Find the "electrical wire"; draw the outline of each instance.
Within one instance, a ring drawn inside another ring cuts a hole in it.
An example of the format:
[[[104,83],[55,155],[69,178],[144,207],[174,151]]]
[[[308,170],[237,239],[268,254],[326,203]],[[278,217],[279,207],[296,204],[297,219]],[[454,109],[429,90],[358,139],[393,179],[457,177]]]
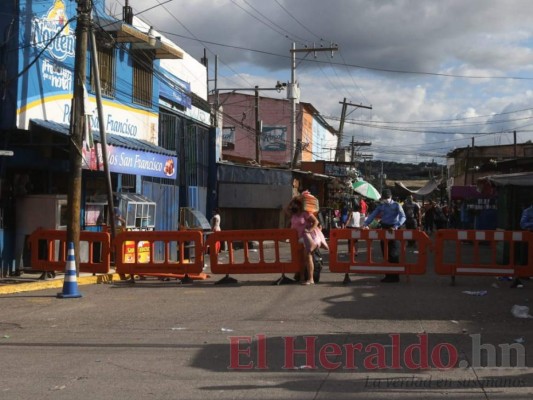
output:
[[[445,77],[467,79],[487,79],[501,80],[505,79],[512,80],[533,80],[533,77],[503,76],[484,76],[472,75],[450,74],[433,72],[401,70],[367,66],[356,64],[345,63],[345,64],[328,61],[312,60],[307,60],[307,62],[319,64],[331,64],[342,66],[366,70],[401,74],[424,75]],[[284,55],[262,50],[233,45],[229,45],[217,42],[209,41],[202,39],[202,43],[206,43],[217,46],[250,52],[273,56],[281,58],[290,59],[291,56]],[[179,37],[183,39],[196,40],[192,38],[171,32],[164,32],[166,35]],[[302,61],[304,60],[297,57],[297,60]]]
[[[33,60],[28,63],[17,75],[10,78],[6,79],[6,86],[10,85],[14,81],[18,79],[28,71],[40,58],[50,45],[61,33],[68,26],[77,18],[72,16],[61,28],[44,46],[38,53]]]
[[[215,54],[202,40],[198,39],[194,33],[182,22],[176,17],[174,13],[171,13],[169,9],[163,5],[162,4],[163,9],[179,24],[191,35],[206,49],[212,54],[215,55]],[[221,59],[221,63],[224,65],[230,70],[235,73],[235,75],[239,76],[239,80],[240,79],[247,84],[247,85],[252,86],[240,73],[235,70],[228,64],[222,60]],[[194,75],[192,72],[190,74]],[[158,1],[159,3],[159,0],[155,0]],[[160,32],[163,33],[165,32]]]
[[[303,28],[309,33],[314,36],[321,41],[323,41],[323,39],[319,36],[310,30],[309,31],[308,27],[303,24],[291,13],[277,0],[275,0],[275,3],[290,17]]]
[[[292,34],[284,28],[279,25],[266,16],[258,10],[245,0],[241,0],[263,18],[269,22],[269,23],[283,31],[286,32],[286,35],[281,34],[286,38],[291,40],[292,41],[299,41],[304,44],[305,40],[306,39],[298,38],[298,36]],[[280,32],[276,30],[265,24],[265,25],[274,30],[274,31],[279,33]],[[236,0],[232,0],[233,3],[238,6],[235,1]]]

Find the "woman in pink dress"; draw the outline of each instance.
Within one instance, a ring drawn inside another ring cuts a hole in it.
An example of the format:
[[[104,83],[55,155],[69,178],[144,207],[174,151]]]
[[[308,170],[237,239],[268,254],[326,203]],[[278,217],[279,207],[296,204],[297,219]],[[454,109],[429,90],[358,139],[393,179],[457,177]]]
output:
[[[318,227],[319,223],[316,217],[311,213],[304,210],[302,199],[295,197],[290,201],[288,208],[288,213],[291,217],[290,222],[290,227],[298,232],[299,242],[303,243],[304,261],[300,275],[301,283],[307,285],[314,284],[313,276],[314,268],[312,253],[316,248],[320,246],[320,241],[315,240],[316,235],[311,235]],[[305,272],[306,270],[308,279],[304,281]]]

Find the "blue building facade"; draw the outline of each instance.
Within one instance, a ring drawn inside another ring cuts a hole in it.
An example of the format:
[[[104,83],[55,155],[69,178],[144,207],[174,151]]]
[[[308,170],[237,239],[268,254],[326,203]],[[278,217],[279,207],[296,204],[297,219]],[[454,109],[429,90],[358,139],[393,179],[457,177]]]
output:
[[[190,117],[192,108],[208,116],[208,103],[192,92],[190,83],[174,74],[168,66],[183,60],[184,52],[141,24],[135,24],[130,10],[124,9],[124,22],[106,15],[104,0],[93,0],[92,24],[97,58],[88,50],[84,103],[86,128],[83,148],[78,150],[83,154],[82,213],[82,229],[95,230],[105,229],[105,179],[101,149],[100,128],[106,129],[108,162],[114,192],[119,200],[131,192],[156,205],[151,225],[151,229],[166,230],[178,229],[179,207],[202,204],[205,211],[209,165],[209,135],[213,134],[207,117],[200,121]],[[56,220],[46,222],[44,227],[62,229],[61,215],[63,211],[59,204],[34,209],[44,195],[58,200],[66,194],[69,171],[69,130],[73,98],[77,3],[69,0],[22,0],[0,2],[0,94],[0,241],[1,275],[11,274],[25,267],[20,255],[31,226],[27,226],[28,214],[35,214],[36,225],[40,221],[39,214],[57,212]],[[103,115],[99,116],[97,111],[95,67],[100,75]],[[33,196],[37,203],[28,201]]]

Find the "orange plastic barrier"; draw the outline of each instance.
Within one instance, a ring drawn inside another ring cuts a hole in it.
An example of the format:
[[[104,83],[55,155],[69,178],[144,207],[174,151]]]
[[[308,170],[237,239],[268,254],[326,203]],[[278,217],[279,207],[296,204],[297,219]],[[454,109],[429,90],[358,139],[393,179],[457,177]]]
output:
[[[301,252],[299,247],[297,231],[293,229],[263,229],[259,230],[214,231],[208,238],[206,244],[211,248],[215,248],[217,242],[226,242],[228,247],[227,253],[209,252],[211,272],[215,274],[224,274],[228,276],[232,274],[262,274],[281,273],[283,277],[287,273],[295,273],[299,271],[302,261]],[[283,259],[280,254],[281,246],[288,246],[290,254],[284,253]],[[243,256],[237,259],[235,250],[242,247],[243,251]]]
[[[134,231],[122,232],[116,236],[114,242],[116,258],[115,263],[117,273],[122,274],[154,276],[184,275],[201,274],[204,266],[203,250],[204,250],[202,231],[186,230],[188,231]]]
[[[533,232],[523,231],[488,231],[466,230],[450,230],[437,230],[435,245],[435,269],[437,274],[454,276],[458,275],[515,276],[533,276]]]
[[[330,254],[329,266],[330,272],[338,273],[379,274],[425,274],[428,252],[431,246],[431,241],[424,232],[416,230],[396,230],[392,232],[380,229],[361,230],[357,229],[335,229],[330,231]],[[395,240],[400,242],[400,263],[388,263],[388,245],[383,246],[385,255],[381,256],[381,249],[379,253],[382,260],[376,260],[372,253],[373,249],[372,243],[389,240]],[[416,244],[418,253],[413,252],[413,256],[407,257],[407,243],[413,240]],[[345,253],[341,247],[342,242],[348,245]]]
[[[61,272],[65,270],[67,257],[67,232],[64,230],[50,230],[38,229],[31,234],[29,240],[31,251],[31,267],[33,270],[50,272],[54,271]],[[105,232],[80,231],[80,262],[79,271],[86,273],[109,273],[110,269],[110,235]]]

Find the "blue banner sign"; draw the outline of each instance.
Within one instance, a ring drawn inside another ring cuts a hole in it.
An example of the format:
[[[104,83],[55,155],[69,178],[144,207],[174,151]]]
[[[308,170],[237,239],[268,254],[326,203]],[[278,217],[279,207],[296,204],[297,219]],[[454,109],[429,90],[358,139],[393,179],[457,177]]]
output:
[[[176,179],[178,166],[177,157],[133,150],[115,146],[107,145],[109,172],[156,177],[170,179]],[[104,171],[101,144],[97,143],[96,148],[88,149],[84,147],[83,152],[84,161],[83,166],[84,169]]]

